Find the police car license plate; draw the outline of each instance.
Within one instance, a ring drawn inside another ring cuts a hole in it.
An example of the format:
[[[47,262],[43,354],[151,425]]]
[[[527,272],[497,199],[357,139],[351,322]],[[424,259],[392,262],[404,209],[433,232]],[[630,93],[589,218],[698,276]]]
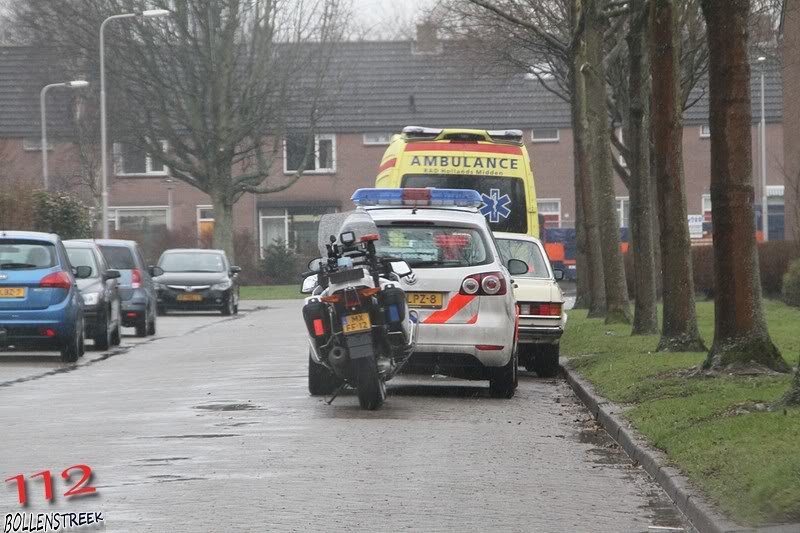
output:
[[[19,287],[0,287],[0,298],[24,298],[25,294],[25,288]]]
[[[371,321],[368,313],[357,313],[359,314],[348,315],[342,318],[342,324],[343,332],[346,334],[356,333],[369,330],[371,327]]]
[[[203,296],[198,294],[180,294],[176,296],[176,301],[193,302],[198,302],[203,300]]]
[[[442,307],[443,303],[443,293],[412,292],[406,292],[409,307],[419,308],[438,309]]]

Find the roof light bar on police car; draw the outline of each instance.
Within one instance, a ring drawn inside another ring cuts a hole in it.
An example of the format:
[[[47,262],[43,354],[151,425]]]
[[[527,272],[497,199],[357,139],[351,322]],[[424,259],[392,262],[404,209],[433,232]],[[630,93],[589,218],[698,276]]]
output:
[[[387,189],[363,188],[355,191],[351,199],[357,206],[389,206],[434,207],[466,207],[477,208],[484,204],[478,191],[466,189],[407,188],[399,189]]]

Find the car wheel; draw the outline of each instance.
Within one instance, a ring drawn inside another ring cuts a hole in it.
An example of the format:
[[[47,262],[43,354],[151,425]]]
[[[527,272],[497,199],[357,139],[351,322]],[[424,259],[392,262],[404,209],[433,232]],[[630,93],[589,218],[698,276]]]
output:
[[[517,385],[518,354],[515,350],[507,364],[502,367],[490,369],[490,392],[493,397],[510,399],[514,396]]]
[[[548,345],[541,345],[538,349],[534,357],[531,370],[537,373],[538,377],[549,378],[557,376],[560,370],[559,361],[560,344],[550,344]]]
[[[93,338],[95,350],[103,351],[108,350],[112,343],[113,342],[111,329],[108,320],[108,315],[104,315],[98,321],[97,330]]]
[[[62,362],[75,362],[81,354],[81,335],[77,332],[70,338],[66,339],[64,344],[61,349],[60,353]]]
[[[156,318],[157,317],[153,316],[151,321],[147,323],[147,335],[150,336],[154,336],[156,333]]]
[[[221,308],[221,312],[223,316],[229,316],[233,314],[234,310],[233,295],[231,294]]]
[[[148,329],[149,322],[146,311],[144,317],[139,321],[137,323],[135,327],[136,331],[136,337],[146,337]]]
[[[162,306],[158,306],[157,311],[157,315],[160,316],[166,316],[167,314],[167,310],[166,308]]]
[[[81,329],[79,341],[79,357],[80,357],[84,356],[85,352],[85,334],[82,325]]]
[[[112,332],[111,342],[113,346],[119,346],[121,343],[121,335],[120,328],[119,324],[117,324],[114,329],[113,334]]]
[[[342,384],[342,380],[335,375],[323,365],[316,363],[309,352],[309,360],[308,383],[309,393],[313,396],[323,396],[333,394],[336,390]]]

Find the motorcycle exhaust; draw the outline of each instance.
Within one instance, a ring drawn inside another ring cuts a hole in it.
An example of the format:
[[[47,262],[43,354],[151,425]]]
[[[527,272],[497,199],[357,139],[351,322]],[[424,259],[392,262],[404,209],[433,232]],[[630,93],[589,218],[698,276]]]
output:
[[[328,355],[328,360],[332,366],[336,367],[341,368],[347,363],[348,359],[348,352],[343,348],[339,346],[334,346],[330,351]]]

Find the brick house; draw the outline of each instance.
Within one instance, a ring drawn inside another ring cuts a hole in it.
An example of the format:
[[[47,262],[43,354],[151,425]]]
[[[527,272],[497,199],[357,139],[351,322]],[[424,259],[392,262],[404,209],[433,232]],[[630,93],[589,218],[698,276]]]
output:
[[[525,75],[498,75],[497,71],[468,60],[444,43],[427,44],[409,41],[386,42],[348,42],[338,44],[338,65],[347,65],[346,76],[315,137],[316,153],[313,167],[288,190],[268,195],[244,195],[235,208],[235,229],[250,231],[261,248],[279,238],[296,247],[316,242],[316,222],[322,213],[353,208],[349,198],[355,188],[373,186],[379,162],[391,135],[407,125],[521,129],[532,158],[540,211],[549,227],[574,227],[573,159],[569,109],[566,103]],[[109,174],[111,231],[161,231],[166,228],[186,230],[198,238],[213,226],[213,213],[208,196],[169,177],[169,170],[154,163],[146,154],[114,142],[114,168]],[[36,182],[40,177],[38,89],[46,82],[63,80],[42,75],[48,71],[26,57],[34,52],[25,48],[6,48],[0,50],[0,107],[15,110],[13,123],[0,115],[0,141],[15,163],[11,173]],[[770,188],[770,238],[783,238],[783,107],[781,71],[773,60],[764,61],[766,71],[767,171]],[[688,213],[710,216],[709,180],[710,164],[707,96],[697,89],[698,102],[687,111],[684,139]],[[50,176],[76,173],[76,148],[70,137],[68,96],[62,93],[48,101],[48,126],[54,140],[50,160]],[[758,174],[759,67],[753,66],[753,121],[754,176]],[[298,158],[298,146],[290,136],[284,144],[283,159],[272,167],[277,176],[290,173]],[[628,226],[628,193],[620,181],[617,187],[620,226]]]

